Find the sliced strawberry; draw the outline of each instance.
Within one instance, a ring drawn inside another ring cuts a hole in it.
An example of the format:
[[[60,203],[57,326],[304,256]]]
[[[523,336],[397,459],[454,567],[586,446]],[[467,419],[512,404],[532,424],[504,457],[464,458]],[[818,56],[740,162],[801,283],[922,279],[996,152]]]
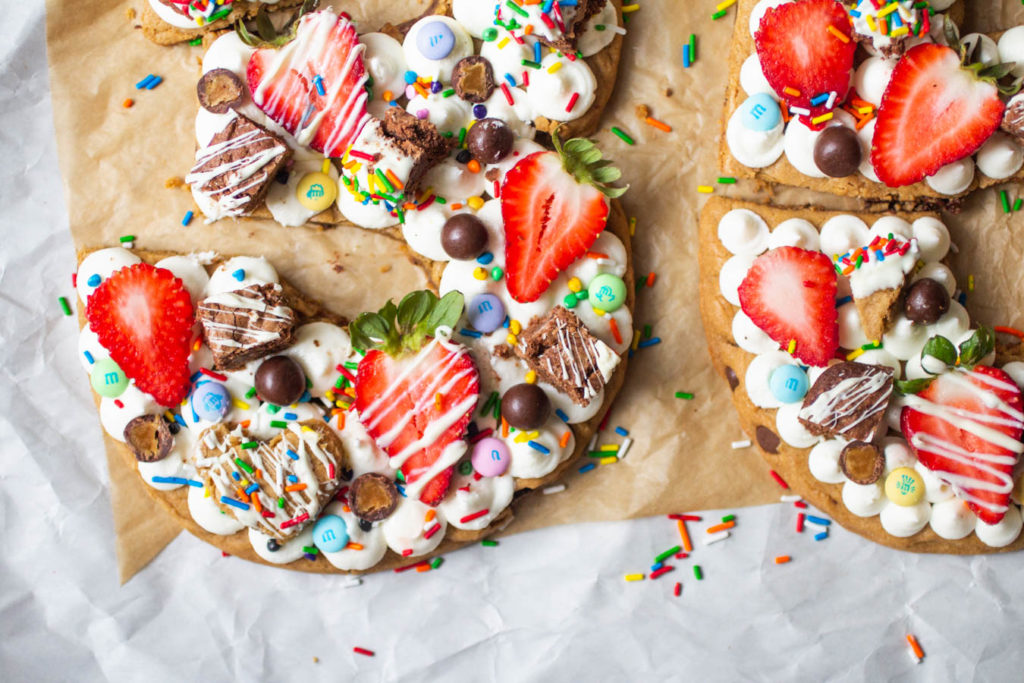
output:
[[[327,10],[304,15],[298,22],[294,39],[280,48],[259,48],[251,55],[247,68],[247,80],[253,100],[259,108],[302,142],[330,157],[341,157],[360,130],[367,116],[366,109],[367,94],[364,88],[367,77],[355,29],[348,19]],[[319,95],[315,79],[318,75],[325,95]]]
[[[190,296],[183,284],[171,271],[142,263],[119,269],[105,280],[88,298],[86,312],[90,328],[98,335],[101,345],[110,352],[111,357],[140,390],[151,395],[161,406],[172,407],[184,400],[189,388],[189,354],[191,346],[194,315]]]
[[[994,80],[980,76],[978,70],[963,69],[960,54],[948,47],[930,43],[916,46],[907,51],[895,67],[878,111],[871,152],[871,161],[880,180],[892,188],[919,182],[948,164],[972,154],[999,128],[1005,108]]]
[[[836,272],[829,258],[820,252],[787,246],[774,249],[758,257],[748,271],[739,288],[739,297],[742,309],[757,326],[783,347],[787,348],[795,341],[793,356],[811,366],[824,366],[834,356],[838,346],[838,329],[835,299],[837,283]]]
[[[431,473],[439,461],[453,463],[466,451],[464,436],[479,396],[479,377],[475,364],[465,347],[435,334],[438,326],[455,323],[462,311],[461,296],[455,293],[439,301],[433,297],[429,306],[421,306],[417,315],[398,315],[397,319],[405,323],[401,331],[394,315],[406,305],[407,297],[398,308],[383,309],[380,314],[363,314],[349,328],[356,348],[380,347],[367,352],[358,365],[355,385],[357,417],[379,447],[389,455],[409,487],[418,486],[419,480]],[[449,465],[436,472],[424,485],[419,499],[429,505],[438,505],[446,495],[454,468]],[[432,315],[431,311],[456,298],[459,305],[447,319]],[[409,296],[430,294],[419,291]],[[372,318],[373,326],[365,323]]]
[[[506,241],[506,283],[510,294],[517,302],[535,302],[560,273],[588,250],[605,227],[609,211],[608,198],[620,196],[626,189],[610,187],[605,183],[619,179],[620,172],[601,160],[601,153],[586,139],[572,139],[562,145],[553,134],[556,152],[537,152],[521,159],[506,175],[500,191],[500,198]]]
[[[1004,371],[986,366],[975,366],[973,370],[953,369],[935,378],[926,389],[906,398],[907,405],[901,412],[901,429],[921,463],[953,488],[956,495],[965,501],[981,520],[989,524],[999,523],[1007,510],[1013,485],[1013,471],[1024,448],[1021,438],[1024,427],[1024,403],[1020,389]]]
[[[851,37],[852,31],[848,14],[841,4],[835,0],[803,0],[781,4],[766,11],[755,34],[755,47],[765,76],[777,95],[791,106],[809,110],[810,116],[802,115],[805,122],[827,111],[825,103],[811,105],[811,99],[836,92],[835,103],[842,102],[848,91],[856,46]]]

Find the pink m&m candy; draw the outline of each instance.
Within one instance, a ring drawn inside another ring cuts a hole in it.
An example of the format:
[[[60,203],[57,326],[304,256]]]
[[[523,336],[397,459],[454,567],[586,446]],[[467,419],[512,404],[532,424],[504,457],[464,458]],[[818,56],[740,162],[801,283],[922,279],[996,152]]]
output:
[[[481,440],[474,445],[471,460],[474,470],[483,476],[500,476],[507,471],[510,460],[510,454],[504,442],[495,438],[488,437]]]

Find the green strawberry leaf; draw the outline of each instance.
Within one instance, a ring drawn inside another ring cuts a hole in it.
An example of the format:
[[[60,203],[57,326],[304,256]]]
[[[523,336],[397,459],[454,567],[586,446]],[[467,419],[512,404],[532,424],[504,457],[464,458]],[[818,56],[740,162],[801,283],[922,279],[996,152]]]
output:
[[[987,356],[991,354],[995,346],[995,337],[992,330],[984,326],[979,326],[971,337],[962,343],[959,348],[960,365],[965,368],[970,369],[981,362]]]
[[[904,395],[909,395],[916,394],[925,389],[931,384],[934,378],[921,378],[912,380],[896,380],[894,384],[897,391]]]
[[[459,291],[451,291],[444,295],[438,302],[425,321],[425,326],[429,334],[434,334],[439,326],[454,328],[462,314],[464,306],[464,297]]]
[[[406,295],[398,305],[397,321],[403,332],[408,333],[414,330],[418,324],[425,320],[437,303],[438,299],[432,292],[425,290],[419,290]]]
[[[927,355],[936,358],[947,366],[954,366],[957,361],[958,355],[956,347],[947,338],[937,335],[929,338],[922,350],[921,354],[922,366],[924,366],[924,360]]]

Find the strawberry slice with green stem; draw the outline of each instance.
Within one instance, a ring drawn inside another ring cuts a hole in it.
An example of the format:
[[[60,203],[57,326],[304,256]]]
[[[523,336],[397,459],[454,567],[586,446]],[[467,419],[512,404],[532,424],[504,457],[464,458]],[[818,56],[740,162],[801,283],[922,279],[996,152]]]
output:
[[[536,301],[545,292],[556,277],[591,247],[606,225],[609,210],[608,199],[621,196],[627,188],[609,186],[622,176],[589,139],[575,138],[561,143],[556,132],[552,134],[555,151],[536,152],[521,159],[506,175],[500,191],[501,208],[506,240],[506,283],[510,294],[517,301],[524,303]]]
[[[1024,448],[1021,438],[1024,431],[1024,403],[1020,389],[1005,371],[979,363],[993,351],[994,335],[986,328],[979,328],[972,337],[958,348],[942,336],[933,337],[926,344],[921,355],[936,358],[946,364],[946,370],[932,377],[898,383],[897,387],[906,395],[900,421],[902,432],[921,463],[949,485],[977,516],[987,524],[995,524],[1002,520],[1010,503],[1014,469]]]
[[[182,281],[169,270],[142,263],[122,268],[103,281],[87,300],[86,315],[90,327],[97,335],[101,344],[140,391],[150,394],[161,406],[174,407],[184,399],[189,389],[189,361],[194,313],[190,296]]]
[[[808,110],[810,115],[801,114],[802,121],[816,129],[826,124],[810,124],[810,120],[829,111],[826,105],[814,98],[836,92],[833,105],[843,102],[848,90],[857,45],[851,38],[852,31],[848,14],[841,4],[835,0],[803,0],[779,5],[766,11],[755,34],[755,47],[764,75],[775,92],[789,106]]]
[[[450,328],[456,324],[463,310],[463,296],[457,292],[450,292],[440,299],[427,290],[409,293],[396,307],[390,300],[378,313],[362,313],[349,327],[354,348],[368,350],[358,366],[355,385],[358,419],[378,446],[386,453],[406,484],[406,491],[428,505],[438,505],[447,493],[453,473],[453,465],[466,451],[465,433],[479,396],[479,378],[477,369],[466,348],[448,338],[437,328]]]
[[[238,31],[241,39],[251,45],[262,45],[249,58],[246,75],[253,101],[261,110],[304,144],[331,157],[341,157],[355,139],[367,117],[365,84],[367,77],[355,28],[347,18],[329,10],[303,15],[279,37],[268,20],[257,23],[261,39],[254,37],[239,22]]]
[[[972,154],[999,128],[1006,107],[999,94],[1013,94],[1021,88],[1019,79],[1007,85],[1000,85],[999,80],[1011,72],[1012,64],[985,65],[971,62],[966,49],[959,41],[955,25],[947,19],[945,26],[950,47],[929,43],[913,47],[906,52],[894,69],[878,110],[871,150],[871,161],[880,180],[890,187],[899,187],[919,182],[947,165]]]
[[[838,347],[838,317],[835,305],[837,278],[835,269],[830,259],[821,252],[788,246],[773,249],[756,258],[740,285],[738,293],[742,310],[756,325],[783,348],[790,349],[794,357],[809,365],[823,367],[833,358]]]

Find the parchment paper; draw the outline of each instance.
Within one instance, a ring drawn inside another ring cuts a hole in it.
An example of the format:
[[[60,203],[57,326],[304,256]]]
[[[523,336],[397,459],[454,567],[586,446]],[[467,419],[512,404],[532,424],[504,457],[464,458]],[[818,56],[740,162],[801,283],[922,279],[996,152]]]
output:
[[[674,511],[752,505],[776,500],[780,492],[755,449],[733,450],[729,443],[742,438],[725,386],[709,365],[697,307],[696,185],[716,185],[716,140],[726,76],[725,56],[732,27],[731,16],[713,23],[706,3],[648,1],[629,19],[618,84],[597,137],[606,155],[616,159],[632,189],[623,200],[628,214],[636,217],[636,273],[656,272],[655,286],[641,291],[635,318],[639,329],[650,323],[661,344],[637,351],[604,437],[618,442],[610,427],[624,425],[636,441],[624,462],[568,477],[568,493],[534,498],[505,533],[570,522],[632,518]],[[345,314],[378,307],[388,296],[398,296],[422,282],[419,272],[406,262],[397,243],[381,236],[345,227],[321,232],[260,223],[221,221],[209,227],[197,217],[187,229],[179,224],[186,210],[194,209],[188,192],[164,187],[165,179],[185,174],[193,157],[194,87],[201,48],[161,48],[145,41],[126,16],[129,7],[140,3],[114,0],[47,0],[47,33],[59,157],[73,238],[78,247],[116,244],[119,235],[134,234],[145,248],[268,255],[288,280]],[[969,202],[966,212],[948,222],[962,251],[956,263],[958,278],[973,272],[978,293],[969,299],[968,308],[987,324],[1024,325],[1024,312],[1007,308],[1010,293],[1019,291],[1023,240],[1010,238],[1022,215],[1004,216],[992,191]],[[137,474],[113,457],[110,469],[120,574],[125,581],[154,557],[179,531],[175,522],[156,510]],[[424,3],[376,0],[365,2],[331,2],[368,27],[418,14]],[[1022,8],[1008,1],[991,15],[979,16],[977,29],[990,30],[1024,19]],[[776,193],[778,202],[838,206],[835,199],[789,190]],[[634,113],[640,103],[675,130],[669,134],[645,125]],[[683,70],[680,49],[691,33],[698,35],[696,65]],[[154,91],[136,91],[133,84],[151,72],[165,78]],[[717,184],[715,192],[750,197],[756,188],[742,184],[731,189]],[[624,129],[637,141],[630,147],[607,131],[612,125]],[[695,393],[693,401],[674,399],[676,390]],[[998,7],[998,3],[972,2],[971,8]],[[132,109],[120,105],[127,96],[136,100]]]

